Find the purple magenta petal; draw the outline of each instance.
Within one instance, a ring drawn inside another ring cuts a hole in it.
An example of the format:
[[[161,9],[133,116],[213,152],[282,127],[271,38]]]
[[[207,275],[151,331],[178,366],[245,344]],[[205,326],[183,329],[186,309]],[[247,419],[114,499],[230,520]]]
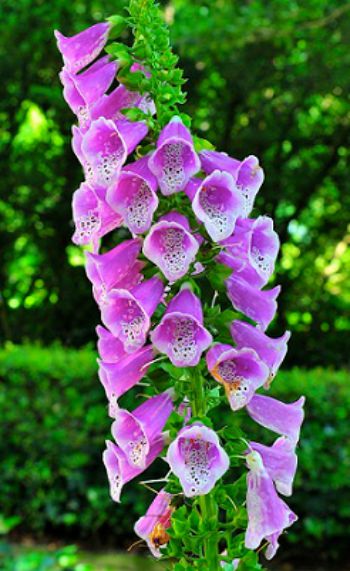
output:
[[[239,160],[229,157],[227,153],[215,151],[205,150],[200,152],[200,156],[202,168],[206,174],[210,174],[216,170],[224,171],[230,173],[236,181],[238,171],[241,164]]]
[[[236,186],[233,177],[228,173],[217,170],[203,180],[196,193],[193,200],[192,207],[197,219],[203,223],[210,237],[214,241],[220,241],[229,237],[234,230],[237,218],[243,213],[243,201],[241,195]]]
[[[126,159],[128,154],[127,145],[122,135],[113,121],[105,119],[102,117],[92,122],[89,129],[84,136],[81,147],[82,152],[92,169],[94,182],[103,186],[108,186],[114,182],[119,174],[120,170]]]
[[[162,282],[157,278],[152,278],[135,287],[130,291],[123,289],[113,289],[107,296],[107,303],[101,307],[101,314],[103,323],[107,326],[114,335],[122,341],[125,349],[128,353],[135,351],[144,345],[150,325],[150,319],[162,296],[164,288]]]
[[[141,380],[147,372],[149,365],[154,357],[154,350],[150,345],[122,358],[116,363],[108,363],[101,361],[99,363],[99,377],[101,382],[105,389],[108,400],[109,399],[111,406],[114,412],[118,399]]]
[[[135,162],[130,164],[123,168],[117,181],[114,185],[109,188],[107,195],[108,202],[114,211],[118,213],[123,219],[125,224],[131,232],[137,234],[146,232],[151,226],[153,215],[158,206],[158,199],[155,191],[157,187],[157,181],[147,166],[148,160],[146,156]]]
[[[185,496],[190,497],[207,494],[213,489],[217,480],[222,477],[229,467],[229,459],[225,451],[221,446],[218,437],[214,431],[200,423],[196,423],[189,427],[183,428],[178,434],[175,440],[170,444],[166,459],[170,466],[172,471],[179,479],[184,492]]]
[[[123,287],[122,283],[126,284],[137,282],[138,278],[133,277],[137,276],[140,268],[136,261],[141,248],[141,242],[138,238],[132,240],[128,240],[118,245],[111,250],[103,254],[95,254],[88,252],[86,254],[86,270],[87,276],[93,285],[94,296],[98,304],[106,303],[106,297],[112,288]]]
[[[75,225],[75,231],[72,238],[73,242],[78,245],[97,244],[99,239],[111,231],[120,226],[122,222],[122,218],[112,210],[104,200],[102,200],[95,190],[86,183],[82,183],[78,190],[74,192],[72,202],[73,217]]]
[[[255,395],[247,406],[247,410],[250,416],[259,424],[281,435],[288,437],[295,446],[299,439],[301,425],[304,418],[304,413],[303,408],[305,401],[305,397],[301,397],[298,401],[290,404],[286,404],[273,398],[260,395]]]
[[[98,336],[97,348],[101,360],[107,363],[117,363],[120,359],[126,355],[123,345],[120,340],[113,336],[108,330],[100,325],[96,327],[96,332]]]
[[[91,121],[91,109],[101,98],[110,86],[114,79],[118,66],[117,62],[109,62],[109,57],[107,56],[97,61],[85,71],[79,75],[75,75],[63,69],[60,74],[60,78],[64,88],[63,94],[66,101],[72,110],[78,117],[80,127],[86,131]]]
[[[231,324],[231,334],[238,348],[250,347],[256,351],[261,359],[267,364],[270,370],[269,381],[273,379],[285,357],[287,350],[287,344],[290,338],[290,332],[286,331],[283,336],[273,339],[269,337],[257,328],[247,323],[237,320]]]
[[[265,468],[261,457],[258,452],[254,451],[247,455],[247,462],[250,469],[247,478],[247,501],[248,523],[245,539],[245,546],[249,549],[254,549],[258,548],[261,542],[265,539],[271,543],[266,553],[266,558],[271,559],[277,551],[278,545],[278,538],[282,532],[296,521],[297,517],[279,497],[276,491],[272,480]]]
[[[116,407],[114,411],[115,420],[112,426],[112,433],[115,440],[126,456],[131,465],[145,468],[147,456],[153,445],[153,443],[161,438],[163,428],[167,420],[173,409],[172,400],[169,391],[151,398],[135,409],[132,413],[126,410]]]
[[[256,442],[250,442],[249,444],[250,448],[258,452],[262,459],[266,470],[274,482],[277,490],[282,494],[288,496],[292,495],[292,487],[297,467],[297,456],[295,453],[295,447],[291,441],[285,437],[281,437],[276,440],[272,446],[266,446]]]
[[[259,358],[256,352],[247,348],[238,350],[226,345],[219,344],[210,349],[207,355],[207,363],[209,371],[216,380],[223,385],[232,410],[236,411],[247,405],[254,395],[256,390],[264,384],[269,372],[268,368]]]
[[[196,174],[200,169],[200,163],[199,158],[194,149],[191,135],[187,128],[182,123],[180,118],[174,117],[171,121],[162,131],[159,137],[156,150],[149,160],[149,168],[157,178],[162,193],[167,196],[184,189],[190,177]]]
[[[265,331],[275,316],[277,309],[277,304],[276,300],[281,290],[280,286],[277,286],[272,289],[260,291],[234,275],[231,275],[226,282],[228,296],[235,308],[256,322],[263,331]]]
[[[199,248],[199,244],[193,235],[178,223],[163,220],[152,226],[144,241],[143,250],[144,255],[151,261],[158,266],[166,278],[172,283],[184,276],[188,271],[191,264],[194,260]]]
[[[171,301],[160,323],[151,333],[151,341],[160,352],[167,354],[172,363],[176,366],[194,366],[198,364],[202,353],[208,348],[212,341],[212,337],[208,331],[203,327],[203,313],[201,307],[200,301],[189,289],[182,289]]]
[[[161,438],[154,443],[146,459],[145,468],[142,468],[130,465],[125,455],[121,449],[110,441],[106,442],[107,448],[103,454],[103,461],[105,465],[110,486],[110,493],[113,500],[120,503],[120,497],[123,487],[125,484],[139,475],[157,458],[162,451],[164,444],[163,438]]]
[[[54,32],[57,42],[57,46],[63,57],[65,68],[72,73],[76,73],[85,67],[97,57],[103,48],[107,41],[110,28],[110,23],[100,23],[94,25],[71,37],[66,37],[57,30]]]

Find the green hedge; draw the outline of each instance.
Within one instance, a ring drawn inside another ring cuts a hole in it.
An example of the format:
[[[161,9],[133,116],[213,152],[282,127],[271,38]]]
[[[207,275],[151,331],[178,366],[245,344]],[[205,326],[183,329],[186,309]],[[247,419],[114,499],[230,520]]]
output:
[[[133,523],[143,511],[150,498],[149,493],[142,486],[128,485],[121,506],[117,506],[109,499],[107,482],[101,459],[101,455],[110,426],[103,389],[97,379],[95,353],[90,349],[74,350],[58,347],[45,348],[28,346],[10,346],[0,351],[0,408],[1,412],[0,435],[1,478],[0,495],[1,511],[4,517],[20,516],[19,531],[40,536],[61,535],[120,544],[128,539]],[[306,416],[299,453],[300,464],[294,494],[288,503],[300,515],[300,521],[288,536],[290,546],[324,549],[336,555],[346,544],[350,520],[350,447],[349,432],[350,388],[348,372],[316,369],[310,371],[295,369],[279,373],[273,387],[273,395],[287,401],[295,400],[301,393],[307,396]],[[267,431],[263,432],[242,412],[232,416],[227,410],[214,413],[226,422],[242,423],[253,438],[274,438]],[[161,459],[147,473],[150,477],[165,471]]]

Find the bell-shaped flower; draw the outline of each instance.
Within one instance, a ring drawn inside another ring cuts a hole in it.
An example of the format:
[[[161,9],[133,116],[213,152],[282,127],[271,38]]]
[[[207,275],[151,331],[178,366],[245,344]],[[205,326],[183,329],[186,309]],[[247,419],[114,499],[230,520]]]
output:
[[[163,195],[167,196],[180,191],[184,189],[190,177],[196,174],[200,169],[200,160],[194,149],[193,142],[190,132],[183,124],[180,118],[175,116],[164,128],[161,132],[157,142],[157,149],[151,156],[149,160],[149,168],[157,178],[160,189]]]
[[[158,199],[156,194],[157,186],[157,180],[148,168],[148,157],[144,157],[134,162],[129,164],[122,169],[117,181],[113,185],[109,187],[107,194],[107,200],[111,208],[123,219],[124,223],[133,234],[141,234],[147,231],[151,226],[153,215],[158,206]]]
[[[211,174],[213,171],[218,170],[227,172],[231,174],[236,181],[237,176],[241,163],[238,159],[234,159],[224,152],[215,151],[211,150],[202,150],[199,154],[203,171],[207,174]]]
[[[264,174],[263,170],[260,166],[257,157],[250,155],[242,161],[239,161],[230,157],[225,153],[205,150],[200,153],[200,157],[203,170],[208,174],[212,173],[216,169],[230,173],[235,179],[236,185],[240,192],[244,203],[242,217],[248,217],[252,210],[255,198],[264,180]]]
[[[161,555],[161,549],[165,548],[170,538],[166,530],[171,526],[171,517],[174,509],[171,505],[172,499],[172,495],[161,489],[149,507],[145,515],[138,519],[134,527],[135,533],[146,542],[150,550],[154,557],[159,558]]]
[[[281,287],[277,286],[269,290],[259,290],[240,278],[233,274],[227,279],[226,283],[228,296],[236,310],[241,312],[256,322],[261,330],[265,331],[275,316],[277,309],[277,304],[276,299],[281,291]]]
[[[281,337],[273,339],[269,337],[256,327],[240,320],[235,320],[230,327],[231,334],[234,341],[239,349],[246,347],[254,349],[261,359],[269,368],[269,377],[265,386],[267,388],[275,376],[286,355],[288,349],[287,345],[290,338],[290,332],[286,331]]]
[[[158,266],[166,278],[172,283],[186,275],[190,266],[194,261],[199,248],[199,242],[192,234],[187,218],[179,213],[173,212],[160,218],[158,222],[152,226],[144,241],[143,250],[144,256]]]
[[[271,397],[259,395],[255,395],[247,406],[247,411],[253,420],[262,426],[269,429],[278,434],[288,437],[295,446],[299,439],[301,425],[304,418],[304,412],[303,408],[305,401],[305,397],[301,397],[295,402],[290,404],[286,404],[278,400]]]
[[[86,183],[82,183],[79,188],[73,193],[72,204],[73,218],[75,226],[75,231],[72,238],[73,242],[78,245],[82,245],[93,244],[96,250],[100,238],[121,225],[122,219],[119,214],[116,214],[104,199],[105,189],[94,189]]]
[[[97,347],[99,356],[102,361],[108,363],[116,363],[121,360],[121,358],[127,355],[124,349],[124,347],[120,340],[109,331],[100,325],[96,327],[96,332],[98,336]]]
[[[128,156],[145,136],[148,130],[147,126],[141,122],[136,122],[132,123],[126,120],[122,120],[115,122],[102,117],[92,122],[88,130],[84,135],[81,145],[81,151],[92,172],[93,183],[106,187],[110,186],[118,177],[121,169]]]
[[[234,233],[226,240],[220,243],[225,247],[217,258],[220,263],[224,263],[235,271],[235,275],[247,282],[251,285],[260,289],[267,283],[274,271],[275,263],[279,249],[279,241],[277,233],[273,229],[273,223],[272,219],[266,216],[261,216],[256,219],[238,219]]]
[[[269,373],[268,367],[262,362],[257,354],[254,350],[248,348],[238,349],[233,348],[229,345],[221,344],[217,344],[208,351],[206,358],[208,369],[213,377],[224,386],[229,403],[232,410],[236,411],[246,406],[254,395],[256,390],[263,385],[267,378]]]
[[[116,407],[115,410],[115,420],[112,426],[112,434],[117,444],[122,450],[126,456],[130,465],[145,468],[147,457],[152,447],[154,441],[157,441],[161,437],[162,431],[173,409],[173,405],[170,390],[149,399],[143,403],[132,412]]]
[[[101,307],[102,321],[115,336],[120,339],[128,353],[132,353],[144,345],[149,328],[151,323],[150,319],[161,299],[164,292],[164,287],[162,282],[158,277],[154,277],[134,287],[129,291],[125,289],[114,289],[107,295],[107,303]]]
[[[220,444],[217,434],[211,429],[201,423],[195,423],[191,425],[180,430],[176,438],[169,446],[166,458],[173,472],[179,479],[186,497],[190,497],[204,495],[210,492],[216,484],[217,480],[221,478],[229,468],[229,458],[227,454]]]
[[[86,275],[93,285],[93,291],[96,302],[101,305],[107,302],[107,295],[112,289],[117,287],[124,288],[131,287],[139,283],[142,277],[140,273],[142,266],[141,262],[137,261],[137,257],[140,252],[141,247],[141,243],[140,239],[132,239],[123,242],[104,254],[94,254],[86,251]]]
[[[274,482],[275,485],[278,492],[286,496],[291,496],[293,483],[297,467],[297,456],[295,452],[295,447],[288,437],[279,437],[272,446],[266,446],[256,442],[249,442],[250,449],[259,453],[262,459],[265,469]]]
[[[212,337],[208,331],[203,327],[203,313],[200,300],[188,289],[182,289],[170,302],[164,315],[159,324],[151,333],[151,340],[155,347],[161,352],[166,354],[174,365],[179,367],[194,366],[198,364],[200,360],[202,352],[208,348],[212,341]]]
[[[64,88],[63,93],[65,99],[72,111],[78,118],[80,128],[85,131],[88,127],[91,121],[91,109],[100,99],[105,93],[112,83],[115,77],[118,67],[117,62],[109,61],[109,56],[105,56],[94,63],[85,71],[77,75],[71,73],[64,69],[60,74],[60,78]]]
[[[243,200],[241,194],[237,188],[233,177],[229,173],[216,170],[203,180],[196,192],[192,203],[192,207],[197,219],[203,223],[211,239],[217,242],[228,238],[234,230],[237,218],[242,215],[243,207]],[[187,192],[190,192],[187,185]]]
[[[146,374],[149,366],[154,358],[154,351],[151,345],[148,345],[130,355],[128,354],[118,359],[118,362],[109,362],[99,361],[99,378],[105,390],[109,403],[109,415],[114,418],[119,398],[138,383]]]
[[[105,22],[96,24],[71,37],[67,37],[56,30],[54,32],[57,42],[57,46],[63,57],[64,66],[67,71],[72,73],[76,73],[91,63],[100,53],[106,44],[111,26],[110,23]]]
[[[278,539],[285,529],[289,527],[297,520],[297,516],[293,513],[287,505],[278,495],[272,480],[264,465],[262,458],[258,452],[254,451],[247,455],[247,464],[249,468],[249,472],[247,476],[247,499],[248,525],[245,537],[245,547],[248,549],[257,549],[262,541],[265,540],[269,543],[265,555],[267,559],[272,559],[276,552],[279,546]]]
[[[120,503],[120,496],[123,488],[126,483],[140,475],[145,469],[149,467],[162,451],[164,446],[164,441],[162,436],[159,440],[154,442],[146,460],[146,463],[144,468],[130,464],[124,452],[116,445],[110,441],[106,441],[106,445],[107,447],[103,454],[103,462],[105,466],[110,486],[110,494],[113,500]]]

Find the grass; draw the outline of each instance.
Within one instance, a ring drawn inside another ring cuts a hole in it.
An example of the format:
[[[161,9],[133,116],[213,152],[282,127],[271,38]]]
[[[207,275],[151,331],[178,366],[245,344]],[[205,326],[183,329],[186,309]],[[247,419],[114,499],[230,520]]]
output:
[[[113,552],[108,552],[104,554],[81,551],[78,559],[83,563],[91,565],[94,571],[165,571],[166,566],[158,562],[156,562],[149,557],[138,556],[130,554],[125,554]]]

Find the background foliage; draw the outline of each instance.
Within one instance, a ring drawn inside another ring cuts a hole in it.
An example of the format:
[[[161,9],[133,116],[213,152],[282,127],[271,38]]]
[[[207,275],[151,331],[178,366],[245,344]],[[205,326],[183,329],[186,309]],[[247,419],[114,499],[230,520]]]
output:
[[[282,251],[276,280],[284,286],[275,333],[288,326],[294,331],[288,363],[309,366],[324,364],[340,366],[348,363],[345,334],[350,328],[350,302],[349,275],[350,263],[348,147],[350,113],[349,92],[350,75],[345,72],[350,62],[350,4],[340,0],[285,0],[197,1],[173,0],[164,4],[165,16],[171,27],[172,41],[186,71],[188,98],[184,111],[192,115],[197,133],[238,158],[255,152],[261,159],[268,177],[258,199],[258,212],[273,216],[282,241]],[[2,290],[1,335],[16,342],[28,339],[60,340],[65,344],[80,346],[94,337],[91,324],[97,321],[97,311],[92,301],[88,282],[83,277],[81,252],[69,242],[72,231],[70,207],[71,194],[82,178],[79,165],[69,148],[70,126],[73,118],[63,100],[57,74],[61,64],[52,33],[55,27],[69,34],[122,9],[127,3],[122,0],[17,0],[2,0],[0,7],[0,71],[3,78],[0,87],[0,142],[2,182],[0,199],[2,260],[0,281]]]
[[[142,486],[126,486],[119,509],[110,500],[105,472],[101,460],[103,441],[109,430],[109,421],[105,412],[105,397],[102,388],[96,380],[96,367],[94,351],[87,349],[62,349],[58,345],[48,349],[30,346],[11,346],[0,352],[0,375],[4,382],[0,391],[0,407],[3,413],[0,436],[0,456],[5,459],[2,465],[2,484],[0,490],[0,503],[4,518],[19,517],[17,530],[34,534],[38,539],[50,536],[63,538],[88,539],[98,545],[122,546],[124,541],[130,544],[130,532],[136,519],[142,514],[152,494]],[[289,402],[304,394],[308,395],[307,417],[302,434],[299,453],[300,465],[295,486],[295,493],[290,501],[291,507],[299,514],[300,521],[287,536],[290,548],[298,554],[301,545],[311,553],[324,549],[328,556],[335,557],[346,552],[350,520],[350,439],[346,420],[350,404],[347,372],[317,369],[309,371],[295,368],[290,371],[282,372],[274,386],[274,396]],[[267,437],[274,438],[251,422],[245,411],[233,414],[225,407],[213,409],[216,425],[234,430],[245,427],[254,439],[267,442]],[[167,470],[163,460],[158,460],[141,479],[146,479],[165,474]],[[128,393],[123,404],[130,404],[135,397]]]
[[[173,0],[161,3],[171,30],[172,42],[184,68],[188,99],[183,111],[192,115],[195,132],[239,159],[253,152],[260,157],[267,176],[254,213],[273,216],[283,244],[275,281],[283,286],[278,317],[270,332],[279,334],[288,326],[293,332],[286,364],[294,369],[279,374],[273,394],[289,401],[303,393],[308,397],[307,418],[302,436],[299,471],[292,506],[302,519],[287,536],[290,548],[304,553],[323,550],[335,558],[344,552],[350,517],[349,463],[350,446],[346,419],[350,405],[348,336],[350,328],[349,125],[350,4],[344,0]],[[55,27],[69,35],[124,8],[127,0],[1,0],[0,5],[0,252],[0,338],[25,345],[8,347],[0,352],[0,405],[2,412],[0,451],[3,461],[0,501],[5,527],[17,524],[14,533],[32,533],[37,537],[74,537],[121,546],[151,495],[141,487],[128,486],[120,512],[110,501],[100,456],[109,428],[104,395],[97,380],[93,349],[66,349],[94,342],[94,325],[99,317],[84,275],[82,252],[69,242],[72,232],[70,200],[83,175],[69,145],[72,116],[63,99],[57,74],[62,64],[52,35]],[[245,413],[227,416],[216,410],[223,423],[245,423]],[[60,342],[48,349],[28,345],[28,340],[47,343]],[[162,467],[161,462],[149,471],[150,477]],[[62,553],[52,564],[56,568]]]

